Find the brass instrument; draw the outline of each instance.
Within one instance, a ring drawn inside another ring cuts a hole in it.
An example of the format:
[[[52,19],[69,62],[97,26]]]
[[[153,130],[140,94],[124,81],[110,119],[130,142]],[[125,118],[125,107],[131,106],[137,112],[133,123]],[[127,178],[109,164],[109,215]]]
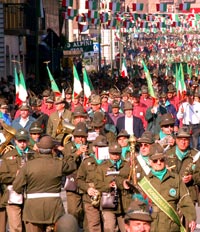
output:
[[[134,187],[136,185],[137,185],[136,167],[136,156],[135,152],[136,138],[134,135],[131,135],[129,139],[130,147],[130,172],[128,178],[129,183],[131,179],[132,179]]]
[[[62,125],[62,132],[65,133],[70,134],[74,131],[75,127],[73,124],[65,120],[63,120]]]
[[[71,123],[64,119],[63,119],[62,115],[59,120],[58,126],[56,131],[56,135],[58,135],[63,134],[64,136],[62,140],[62,144],[64,145],[73,137],[72,133],[75,128],[75,126]]]
[[[63,120],[64,120],[62,116],[59,118],[59,120],[58,125],[56,131],[56,136],[62,133],[63,129]]]
[[[0,155],[2,155],[8,151],[14,148],[12,145],[8,145],[10,142],[14,137],[16,133],[16,132],[15,128],[12,127],[8,125],[4,122],[2,120],[1,124],[3,128],[3,134],[5,138],[5,143],[4,141],[1,145],[0,143]]]

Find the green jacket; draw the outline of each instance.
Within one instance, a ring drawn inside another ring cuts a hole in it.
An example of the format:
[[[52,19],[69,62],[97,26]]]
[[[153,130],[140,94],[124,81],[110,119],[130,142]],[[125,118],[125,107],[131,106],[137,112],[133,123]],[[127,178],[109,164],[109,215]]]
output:
[[[152,132],[154,136],[158,135],[160,131],[160,127],[159,122],[160,124],[160,119],[161,115],[165,114],[166,112],[167,114],[167,110],[163,107],[160,105],[159,105],[157,113],[155,114],[152,113],[151,110],[153,107],[151,107],[147,108],[147,109],[146,113],[145,118],[148,123],[147,128],[147,130]]]
[[[167,159],[167,163],[168,167],[175,166],[172,170],[174,172],[180,175],[181,177],[185,175],[192,174],[192,180],[188,183],[186,185],[192,198],[193,202],[197,202],[198,201],[197,186],[200,186],[200,159],[198,159],[194,164],[193,161],[193,157],[200,151],[198,151],[194,149],[189,150],[189,151],[186,157],[181,161],[178,158],[176,154],[176,146],[174,146],[166,152]]]
[[[51,136],[58,141],[61,142],[63,138],[64,134],[64,133],[57,134],[57,129],[59,126],[60,120],[58,112],[57,111],[50,114],[47,125],[46,132],[47,134]],[[62,116],[64,121],[64,119],[69,121],[70,123],[72,119],[72,112],[66,109],[65,110]]]
[[[24,163],[21,156],[19,155],[17,150],[15,149],[12,150],[6,153],[2,156],[2,159],[0,167],[0,180],[2,192],[2,196],[0,201],[0,205],[5,206],[6,206],[8,201],[9,195],[7,188],[8,185],[12,185],[12,184],[15,179],[17,171],[21,169],[22,163]],[[35,154],[29,157],[29,159],[33,159],[35,156]]]
[[[123,214],[127,208],[130,202],[132,197],[132,193],[131,193],[127,190],[124,189],[123,185],[123,181],[127,179],[130,171],[130,168],[129,163],[123,160],[120,166],[119,171],[119,175],[108,175],[109,170],[110,171],[114,171],[115,170],[114,166],[111,162],[110,160],[105,160],[102,164],[98,166],[96,172],[95,185],[96,189],[100,191],[101,193],[104,192],[110,192],[111,190],[110,186],[109,185],[111,181],[115,180],[117,186],[118,198],[118,206],[116,210],[116,211],[111,210],[115,213],[121,213]]]
[[[26,163],[19,172],[14,181],[13,186],[14,190],[18,193],[23,193],[24,189],[27,195],[27,199],[25,200],[23,212],[23,220],[27,222],[43,224],[51,224],[56,222],[65,212],[62,201],[61,197],[49,197],[29,198],[28,194],[43,193],[61,193],[61,184],[62,176],[70,174],[76,167],[76,163],[72,160],[67,162],[64,160],[60,160],[55,158],[50,154],[43,154],[32,160]]]
[[[161,181],[151,173],[147,176],[152,185],[164,198],[174,209],[176,212],[178,208],[179,208],[181,212],[189,222],[197,220],[196,219],[196,214],[195,209],[188,191],[185,185],[182,181],[179,175],[176,174],[168,171],[164,177],[165,178]],[[180,230],[179,226],[174,222],[163,212],[156,206],[152,202],[152,217],[153,221],[151,224],[151,231],[154,232],[179,232]]]
[[[88,157],[84,159],[80,166],[78,170],[77,177],[77,181],[78,187],[83,194],[83,202],[91,203],[91,199],[89,195],[88,196],[87,191],[89,187],[94,187],[95,189],[95,184],[96,170],[98,165],[94,157],[90,156],[88,156]]]

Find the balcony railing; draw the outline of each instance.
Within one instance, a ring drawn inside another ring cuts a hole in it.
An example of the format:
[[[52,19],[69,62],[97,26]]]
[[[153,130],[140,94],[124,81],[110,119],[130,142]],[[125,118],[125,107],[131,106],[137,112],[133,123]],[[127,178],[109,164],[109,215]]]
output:
[[[25,29],[25,21],[24,8],[24,4],[18,3],[7,3],[9,4],[4,4],[4,26],[5,30],[20,30]]]

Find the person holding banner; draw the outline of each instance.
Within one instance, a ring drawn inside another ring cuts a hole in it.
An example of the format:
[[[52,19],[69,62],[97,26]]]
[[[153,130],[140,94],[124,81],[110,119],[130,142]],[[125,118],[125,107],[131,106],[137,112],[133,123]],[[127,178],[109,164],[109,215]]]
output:
[[[151,231],[154,232],[180,232],[178,231],[185,232],[186,230],[182,224],[179,216],[178,211],[188,220],[189,224],[190,231],[193,232],[196,226],[196,214],[194,205],[187,189],[180,176],[170,171],[166,167],[166,158],[163,152],[163,150],[159,144],[156,144],[151,146],[150,150],[149,161],[151,168],[151,172],[148,176],[143,178],[138,184],[147,196],[151,199],[152,203],[152,214],[151,214],[153,221],[151,224]]]

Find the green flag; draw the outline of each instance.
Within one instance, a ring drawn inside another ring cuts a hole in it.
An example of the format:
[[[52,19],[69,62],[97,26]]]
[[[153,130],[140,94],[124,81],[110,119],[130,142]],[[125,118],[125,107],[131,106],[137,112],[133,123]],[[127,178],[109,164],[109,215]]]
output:
[[[47,69],[48,75],[50,80],[51,86],[52,91],[54,92],[55,96],[60,96],[61,94],[61,93],[52,75],[48,66],[48,63],[46,67]]]
[[[142,63],[144,70],[147,81],[148,89],[148,91],[151,97],[155,98],[155,95],[152,83],[152,81],[150,73],[144,61],[142,59]]]

